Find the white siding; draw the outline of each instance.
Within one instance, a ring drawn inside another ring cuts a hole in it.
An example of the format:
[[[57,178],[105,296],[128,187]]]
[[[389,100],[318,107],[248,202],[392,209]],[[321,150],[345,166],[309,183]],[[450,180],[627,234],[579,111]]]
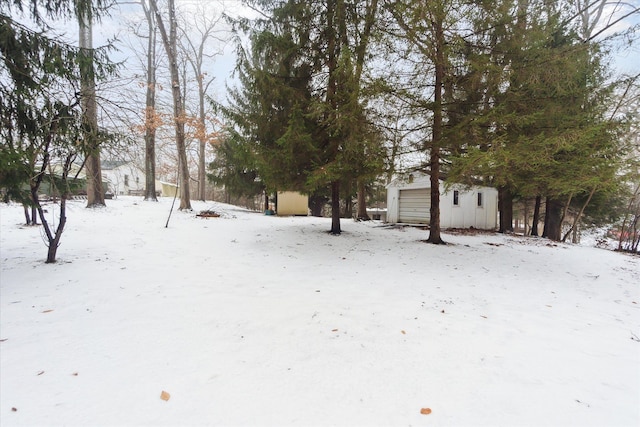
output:
[[[132,163],[126,163],[116,167],[108,169],[103,168],[102,171],[103,180],[107,182],[109,187],[109,191],[116,195],[126,195],[133,191],[134,192],[144,191],[145,185],[145,179],[144,172],[138,168]]]
[[[473,228],[490,230],[497,228],[497,189],[489,187],[466,187],[458,185],[452,185],[445,192],[445,186],[441,182],[440,189],[440,227],[445,228]],[[418,176],[410,182],[394,181],[387,186],[387,221],[391,223],[419,223],[423,224],[429,222],[430,194],[430,184],[428,176]],[[453,205],[453,194],[456,189],[459,193],[458,205]],[[482,206],[478,206],[478,193],[482,193]]]

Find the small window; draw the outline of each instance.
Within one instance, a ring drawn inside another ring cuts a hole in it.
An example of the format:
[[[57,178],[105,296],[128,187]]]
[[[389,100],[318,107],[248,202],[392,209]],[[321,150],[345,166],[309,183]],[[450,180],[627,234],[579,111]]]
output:
[[[453,195],[453,205],[455,206],[459,206],[459,192],[458,190],[454,190]]]
[[[129,175],[125,174],[124,177],[124,184],[125,186],[129,186]]]
[[[477,194],[477,207],[483,207],[483,193],[479,192]]]

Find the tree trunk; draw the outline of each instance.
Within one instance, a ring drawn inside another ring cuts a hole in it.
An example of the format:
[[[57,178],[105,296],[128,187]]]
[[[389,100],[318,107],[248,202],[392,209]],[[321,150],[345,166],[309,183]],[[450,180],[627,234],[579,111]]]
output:
[[[358,188],[357,193],[357,219],[367,221],[365,220],[370,220],[370,217],[368,216],[366,202],[366,188],[363,180],[358,180],[357,185]]]
[[[83,112],[82,116],[83,124],[85,162],[87,182],[87,207],[105,206],[104,191],[102,183],[99,140],[98,139],[97,108],[96,101],[95,78],[93,64],[92,19],[87,10],[78,14],[79,30],[79,46],[82,56],[80,67],[81,77],[81,101]]]
[[[340,46],[337,39],[336,27],[339,27],[339,19],[335,19],[336,10],[340,14],[341,9],[338,4],[339,0],[327,0],[327,64],[328,72],[326,102],[330,108],[330,112],[327,113],[327,119],[331,121],[335,120],[335,112],[338,106],[337,99],[337,59],[340,53]],[[335,178],[331,183],[331,215],[332,221],[330,233],[337,235],[341,233],[340,220],[340,182]],[[334,158],[338,155],[340,141],[336,140],[337,136],[328,135],[327,145],[331,153],[331,157]]]
[[[537,195],[535,200],[534,211],[532,220],[531,235],[534,236],[539,236],[538,226],[540,218],[541,195]]]
[[[578,226],[584,211],[590,202],[598,186],[594,186],[591,191],[587,199],[574,219],[571,227],[563,237],[562,240],[564,243],[572,231],[573,233],[572,243],[578,243],[577,240]]]
[[[207,182],[205,161],[206,143],[205,141],[200,141],[199,146],[199,153],[198,176],[198,199],[202,201],[206,201],[206,182]]]
[[[436,47],[435,58],[435,76],[433,116],[432,139],[430,150],[430,183],[431,187],[430,196],[430,232],[427,242],[435,244],[443,244],[444,242],[441,237],[440,218],[440,189],[439,185],[440,171],[440,148],[443,130],[443,122],[442,99],[443,83],[445,72],[445,58],[444,53],[445,43],[442,18],[439,12],[434,23],[434,31]]]
[[[430,232],[427,241],[434,244],[443,244],[444,242],[441,237],[440,218],[440,192],[438,175],[439,177],[439,151],[432,147],[431,154],[431,168],[430,183],[431,187],[430,192]]]
[[[639,216],[636,216],[636,217],[633,223],[633,233],[630,235],[633,236],[630,251],[634,253],[638,253],[638,248],[640,244],[640,234],[638,231],[638,224]]]
[[[527,236],[529,232],[529,200],[524,198],[523,203],[524,221],[523,236]]]
[[[500,216],[499,231],[501,233],[513,233],[513,196],[510,191],[507,187],[502,186],[498,188],[499,200],[499,218]]]
[[[144,201],[157,201],[157,192],[155,184],[155,131],[149,132],[145,135],[145,194]]]
[[[51,230],[46,218],[45,213],[38,199],[38,192],[42,179],[43,174],[41,172],[34,182],[31,183],[31,195],[33,206],[37,209],[42,225],[48,247],[46,263],[52,263],[56,262],[56,258],[57,250],[60,244],[60,240],[66,224],[66,201],[69,195],[66,191],[61,193],[60,202],[60,214],[59,221],[54,234]],[[62,182],[65,188],[67,188],[67,177],[76,154],[70,154],[65,160],[62,172]],[[47,152],[44,157],[42,171],[43,173],[49,162],[50,157]],[[47,143],[46,151],[50,145]]]
[[[25,225],[30,226],[28,225],[32,225],[28,206],[23,204],[24,213],[25,217]]]
[[[342,192],[345,196],[343,208],[344,208],[341,215],[342,218],[353,218],[353,204],[352,195],[351,182],[346,182],[346,189],[342,188]]]
[[[106,206],[104,198],[104,190],[102,186],[101,164],[99,151],[95,151],[91,154],[87,154],[87,161],[85,165],[86,169],[87,183],[87,207],[93,207]]]
[[[561,241],[561,220],[563,207],[561,201],[547,196],[546,203],[545,221],[544,225],[543,236],[552,240],[557,241]]]
[[[640,194],[640,183],[636,188],[631,198],[627,207],[621,228],[619,240],[618,245],[618,250],[622,250],[623,248],[624,235],[626,230],[630,230],[630,225],[627,229],[627,225],[629,218],[632,214],[632,209],[637,199]]]
[[[331,195],[332,211],[332,215],[331,234],[338,235],[341,233],[340,218],[340,186],[339,181],[335,181],[331,183]]]
[[[177,39],[176,30],[177,26],[175,10],[175,0],[168,0],[169,20],[169,33],[167,33],[162,17],[157,6],[156,0],[150,0],[150,5],[154,12],[161,35],[169,63],[172,82],[172,89],[176,146],[178,154],[179,183],[180,205],[180,210],[191,210],[190,197],[190,179],[186,151],[185,128],[185,113],[181,90],[180,75],[178,66],[177,45]]]
[[[46,263],[56,263],[57,250],[59,246],[62,233],[66,224],[66,203],[67,195],[63,195],[60,200],[60,215],[59,222],[56,228],[55,235],[48,240],[48,247],[47,258]],[[41,220],[44,226],[46,221],[44,217],[44,211],[40,208],[41,214]]]
[[[146,6],[146,2],[142,2],[149,29],[148,37],[147,64],[147,81],[146,100],[145,123],[145,194],[144,201],[157,201],[155,182],[156,175],[155,170],[156,163],[155,156],[156,119],[155,102],[156,80],[156,29],[154,15]]]
[[[317,217],[323,217],[323,208],[326,202],[326,198],[322,196],[317,196],[311,195],[309,198],[309,206],[312,216]]]
[[[199,141],[198,164],[198,196],[199,200],[206,201],[206,169],[205,165],[206,149],[206,142],[205,101],[205,92],[203,84],[203,76],[201,72],[201,75],[197,76],[199,95],[199,111],[198,124],[200,128],[198,132]]]
[[[570,207],[571,202],[573,197],[573,194],[570,194],[566,203],[564,206],[560,220],[560,222],[561,226],[564,222],[567,216],[568,211]]]
[[[572,235],[572,243],[577,244],[579,243],[580,239],[580,232],[579,230],[580,224],[578,223],[574,225]]]

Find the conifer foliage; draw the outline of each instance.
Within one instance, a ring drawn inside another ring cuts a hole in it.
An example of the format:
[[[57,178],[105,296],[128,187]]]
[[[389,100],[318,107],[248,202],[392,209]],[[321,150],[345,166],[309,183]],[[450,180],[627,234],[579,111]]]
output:
[[[89,59],[78,48],[70,46],[53,37],[49,37],[44,22],[46,18],[72,17],[77,13],[98,16],[103,6],[103,1],[90,1],[54,0],[45,1],[33,0],[26,2],[16,1],[0,5],[0,117],[2,121],[0,128],[0,161],[2,168],[0,183],[6,199],[12,199],[34,208],[42,222],[48,246],[47,262],[55,262],[57,249],[66,221],[65,203],[70,191],[72,165],[88,143],[84,139],[88,134],[84,129],[81,93],[82,72],[88,69],[86,62],[90,60],[92,73],[99,80],[114,72],[114,67],[108,61],[104,50],[95,51]],[[50,227],[40,203],[39,192],[44,182],[49,186],[51,194],[59,200],[59,211],[57,223]],[[36,32],[19,23],[12,17],[23,12],[23,8],[28,9],[28,16],[37,24],[42,25],[43,31]],[[37,223],[36,215],[26,216],[28,223]]]
[[[230,92],[231,107],[225,109],[226,115],[232,122],[255,158],[255,169],[268,190],[295,190],[312,193],[330,189],[332,212],[331,234],[340,234],[340,202],[341,186],[362,177],[375,175],[381,168],[381,152],[379,139],[368,117],[362,90],[364,83],[363,74],[370,37],[378,7],[377,0],[351,3],[341,0],[331,0],[312,2],[291,0],[286,2],[253,1],[251,6],[262,11],[264,18],[251,21],[236,21],[237,26],[248,34],[251,44],[247,49],[240,47],[238,68],[240,87]]]
[[[470,183],[481,180],[500,189],[500,232],[512,231],[512,204],[514,198],[546,200],[544,236],[554,240],[563,240],[562,225],[572,200],[580,200],[571,232],[596,192],[613,192],[617,186],[616,174],[624,153],[618,141],[623,123],[610,116],[612,85],[606,81],[606,68],[601,62],[600,45],[580,39],[573,22],[560,11],[545,3],[504,1],[497,10],[476,8],[473,23],[478,36],[485,28],[493,28],[488,37],[468,39],[459,53],[457,81],[474,83],[459,88],[452,102],[462,103],[467,108],[458,110],[458,121],[454,127],[462,142],[457,148],[449,175],[451,179]]]

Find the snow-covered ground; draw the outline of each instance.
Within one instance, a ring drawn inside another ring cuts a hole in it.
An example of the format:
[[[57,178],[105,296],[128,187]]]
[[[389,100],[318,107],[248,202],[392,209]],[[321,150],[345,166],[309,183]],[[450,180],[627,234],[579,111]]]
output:
[[[343,220],[341,237],[328,234],[329,218],[264,216],[222,204],[194,202],[194,213],[174,212],[165,229],[171,199],[150,203],[122,196],[103,209],[87,210],[82,202],[71,202],[57,264],[44,264],[46,253],[40,228],[22,227],[23,213],[19,205],[0,205],[0,424],[4,426],[194,425],[349,426],[639,426],[640,418],[640,258],[601,249],[513,236],[444,234],[448,246],[426,245],[427,231]],[[205,219],[194,214],[205,209],[216,210],[222,217]]]

